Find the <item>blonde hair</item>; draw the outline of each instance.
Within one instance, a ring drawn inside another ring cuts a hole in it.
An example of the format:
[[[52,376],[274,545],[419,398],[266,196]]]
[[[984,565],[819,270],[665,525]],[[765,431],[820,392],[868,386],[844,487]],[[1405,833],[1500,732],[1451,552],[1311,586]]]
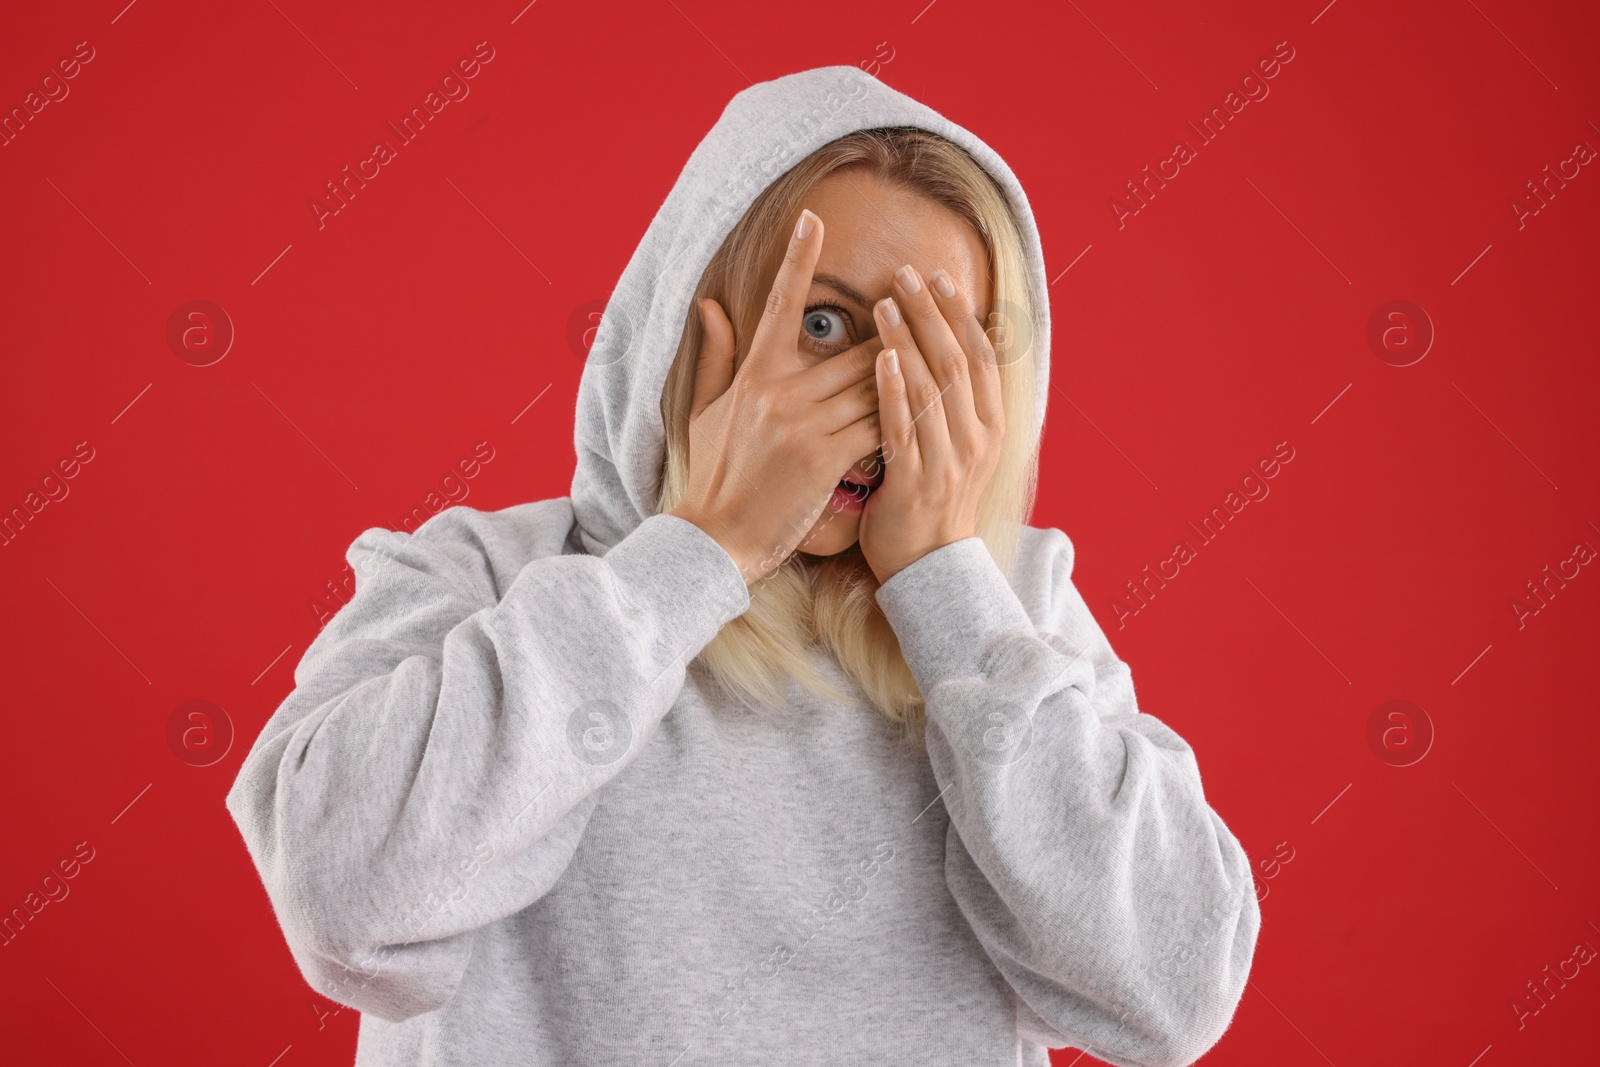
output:
[[[859,130],[826,144],[789,170],[760,194],[712,258],[689,305],[682,339],[662,392],[666,450],[657,512],[668,512],[680,502],[689,484],[688,419],[703,328],[696,306],[701,298],[717,299],[733,324],[738,359],[747,353],[796,215],[810,191],[823,179],[846,168],[859,168],[947,207],[979,233],[988,252],[992,299],[987,332],[996,352],[1007,429],[998,466],[978,508],[976,532],[1003,573],[1009,573],[1036,494],[1039,446],[1033,343],[1038,323],[1019,226],[1008,198],[990,174],[959,145],[915,126]],[[919,737],[925,721],[923,696],[901,653],[898,638],[874,600],[878,582],[857,545],[828,558],[794,553],[772,574],[752,584],[750,609],[725,625],[694,662],[751,711],[783,704],[789,676],[825,699],[861,706],[817,669],[813,657],[820,649],[861,689],[870,704],[899,727],[902,742]]]

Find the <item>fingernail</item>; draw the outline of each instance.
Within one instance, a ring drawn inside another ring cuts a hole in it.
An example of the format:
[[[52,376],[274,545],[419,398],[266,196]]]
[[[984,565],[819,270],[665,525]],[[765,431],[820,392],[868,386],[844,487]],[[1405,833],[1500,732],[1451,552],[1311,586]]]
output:
[[[930,277],[930,281],[933,287],[942,297],[949,298],[955,295],[955,288],[945,272],[942,268],[937,270]]]
[[[796,238],[805,239],[812,231],[814,215],[807,209],[803,209],[795,231]]]
[[[891,298],[886,298],[880,304],[886,322],[893,326],[900,326],[902,321],[895,301]]]
[[[887,350],[884,354],[885,361],[887,369],[890,374],[898,374],[899,370],[898,365],[898,358],[895,349],[892,348]]]
[[[914,295],[921,291],[921,281],[913,267],[909,264],[905,264],[896,271],[896,277],[907,294]]]

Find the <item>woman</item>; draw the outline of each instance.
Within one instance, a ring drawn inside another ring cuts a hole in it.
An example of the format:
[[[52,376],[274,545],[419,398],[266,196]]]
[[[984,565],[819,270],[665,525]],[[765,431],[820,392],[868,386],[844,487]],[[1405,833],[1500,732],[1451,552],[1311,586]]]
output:
[[[1242,995],[1260,924],[1247,855],[1205,799],[1191,747],[1136,705],[1130,677],[1070,581],[1072,546],[1062,531],[1028,526],[1048,380],[1049,320],[1043,258],[1029,203],[1009,167],[974,135],[853,67],[825,67],[755,85],[737,95],[690,159],[610,299],[579,388],[572,495],[487,512],[453,506],[410,534],[370,528],[349,548],[359,587],[299,662],[293,690],[263,729],[227,798],[300,970],[322,995],[362,1011],[357,1065],[879,1063],[1048,1064],[1045,1047],[1078,1046],[1113,1064],[1188,1065],[1221,1038]]]

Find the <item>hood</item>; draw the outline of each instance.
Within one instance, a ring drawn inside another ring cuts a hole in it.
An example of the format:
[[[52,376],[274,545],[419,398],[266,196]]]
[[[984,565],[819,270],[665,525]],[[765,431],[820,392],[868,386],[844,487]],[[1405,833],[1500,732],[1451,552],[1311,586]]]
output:
[[[588,355],[578,391],[574,435],[577,462],[570,494],[579,537],[589,555],[602,555],[652,514],[665,456],[665,435],[660,408],[661,396],[701,275],[731,230],[764,189],[802,159],[826,143],[863,128],[917,126],[962,145],[991,174],[1010,199],[1019,221],[1039,318],[1031,349],[1037,371],[1038,429],[1042,429],[1048,391],[1050,323],[1045,267],[1033,213],[1018,179],[1002,159],[978,137],[855,66],[837,65],[803,71],[750,86],[736,94],[693,153],[647,230],[609,300]]]

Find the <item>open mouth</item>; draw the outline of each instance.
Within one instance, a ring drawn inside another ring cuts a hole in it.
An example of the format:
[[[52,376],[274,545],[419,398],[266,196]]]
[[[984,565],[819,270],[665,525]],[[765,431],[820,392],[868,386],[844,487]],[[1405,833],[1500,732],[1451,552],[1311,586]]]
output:
[[[874,492],[877,487],[855,483],[847,480],[840,480],[837,488],[857,500],[864,501]]]

